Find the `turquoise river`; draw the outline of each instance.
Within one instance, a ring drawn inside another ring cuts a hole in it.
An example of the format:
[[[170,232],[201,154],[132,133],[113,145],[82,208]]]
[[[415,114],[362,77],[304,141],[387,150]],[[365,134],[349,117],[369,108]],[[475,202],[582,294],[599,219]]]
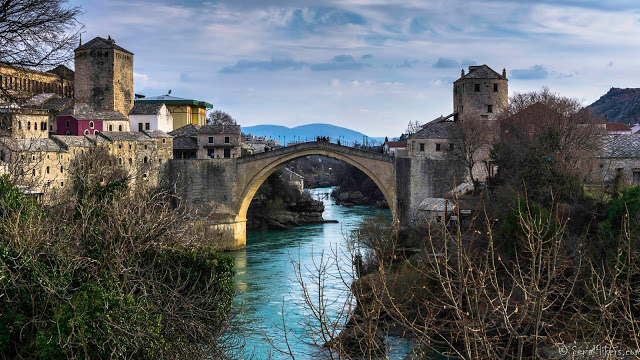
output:
[[[229,253],[234,257],[237,274],[235,278],[236,294],[234,300],[234,325],[244,336],[245,346],[242,358],[267,359],[271,357],[277,359],[291,358],[278,352],[274,348],[286,349],[285,326],[289,345],[296,359],[322,359],[328,356],[311,343],[318,323],[309,318],[308,308],[305,304],[302,287],[295,274],[302,274],[301,278],[306,283],[313,302],[317,304],[318,287],[314,285],[313,279],[318,277],[317,267],[321,262],[326,265],[323,291],[330,319],[337,319],[339,311],[349,305],[348,288],[350,281],[349,275],[351,267],[345,237],[369,215],[384,214],[390,217],[390,211],[366,206],[345,207],[336,205],[328,196],[332,188],[309,190],[314,198],[323,199],[325,207],[323,218],[340,221],[336,223],[306,225],[287,230],[247,234],[247,248]],[[392,359],[402,359],[406,356],[408,345],[406,341],[391,338],[388,345],[391,349],[387,356]],[[298,263],[301,270],[296,272]]]

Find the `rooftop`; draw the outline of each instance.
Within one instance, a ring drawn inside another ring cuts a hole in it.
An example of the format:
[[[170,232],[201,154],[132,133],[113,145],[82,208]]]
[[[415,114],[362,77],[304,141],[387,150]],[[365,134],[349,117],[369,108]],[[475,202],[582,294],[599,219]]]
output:
[[[469,72],[465,75],[462,76],[457,80],[455,82],[465,79],[502,79],[507,80],[507,78],[502,76],[502,75],[492,69],[488,65],[483,64],[478,66],[469,66]]]
[[[156,103],[160,103],[176,105],[192,105],[201,106],[207,108],[213,108],[213,105],[207,102],[192,99],[188,99],[172,96],[168,95],[164,95],[149,97],[135,99],[135,103],[141,102]]]
[[[99,136],[111,141],[152,141],[155,140],[142,132],[120,132],[108,131],[104,131],[100,133],[99,132]]]
[[[72,107],[70,107],[60,112],[59,116],[72,116],[78,120],[123,120],[128,121],[128,118],[121,113],[117,111],[109,111],[95,110],[90,106],[86,104],[81,103],[77,103]]]
[[[241,125],[204,125],[198,130],[198,134],[241,134]]]
[[[0,142],[7,146],[10,150],[14,151],[25,152],[58,152],[65,151],[58,143],[53,140],[49,138],[35,139],[17,139],[4,137],[0,138]]]
[[[189,136],[177,136],[179,137],[174,137],[173,142],[173,148],[177,150],[198,150],[197,139],[193,137]]]
[[[606,130],[609,131],[623,131],[631,133],[631,128],[627,125],[623,123],[617,122],[613,122],[615,123],[606,123]]]
[[[391,148],[406,148],[407,146],[407,141],[387,141],[386,144]]]
[[[451,139],[455,137],[454,126],[455,123],[447,118],[440,117],[422,126],[422,128],[414,134],[409,137],[412,139]]]
[[[155,115],[159,114],[160,110],[164,105],[164,103],[150,102],[140,102],[136,101],[133,108],[129,113],[129,115]]]
[[[57,142],[67,149],[71,146],[72,147],[91,147],[95,145],[95,143],[87,137],[83,136],[61,135],[50,135],[51,139]]]
[[[115,40],[114,40],[109,36],[107,40],[101,37],[97,37],[84,44],[81,44],[75,51],[81,50],[94,49],[113,49],[121,51],[133,55],[133,53],[115,44]]]
[[[615,135],[605,135],[602,137],[603,143],[603,147],[600,156],[606,158],[635,158],[640,157],[640,136],[635,134],[617,134]]]
[[[200,128],[200,125],[189,124],[184,126],[170,132],[169,131],[169,135],[176,137],[181,136],[195,136],[197,135]]]

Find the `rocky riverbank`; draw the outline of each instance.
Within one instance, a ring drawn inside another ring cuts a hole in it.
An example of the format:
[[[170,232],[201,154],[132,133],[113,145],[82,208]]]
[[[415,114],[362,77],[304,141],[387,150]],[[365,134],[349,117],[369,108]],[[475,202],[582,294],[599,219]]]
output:
[[[316,201],[307,196],[296,201],[286,204],[283,209],[273,209],[272,211],[254,212],[247,222],[247,230],[252,231],[280,230],[284,230],[304,224],[325,223],[338,222],[335,220],[325,220],[322,216],[324,209],[323,201]],[[266,209],[268,207],[255,204],[260,208]]]
[[[361,191],[355,190],[343,190],[338,188],[331,192],[331,197],[335,199],[336,204],[343,206],[368,205],[372,205],[380,208],[384,208],[389,207],[387,203],[384,199],[380,200],[379,197],[370,197],[363,195]]]

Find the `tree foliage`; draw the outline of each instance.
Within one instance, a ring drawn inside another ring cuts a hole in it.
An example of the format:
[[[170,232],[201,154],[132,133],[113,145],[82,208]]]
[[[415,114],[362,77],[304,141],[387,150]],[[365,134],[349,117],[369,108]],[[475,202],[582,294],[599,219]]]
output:
[[[227,113],[220,110],[217,110],[210,112],[207,117],[207,123],[210,125],[234,125],[236,124],[236,120]]]
[[[225,358],[226,342],[222,341],[232,300],[233,261],[229,256],[218,253],[189,230],[189,214],[182,214],[171,205],[171,198],[161,191],[136,187],[136,191],[129,191],[127,179],[115,175],[100,177],[86,176],[100,169],[97,161],[92,169],[73,169],[75,192],[67,194],[55,208],[39,205],[27,198],[4,177],[0,178],[0,299],[0,358],[81,359],[168,358]],[[76,164],[90,164],[86,159]]]

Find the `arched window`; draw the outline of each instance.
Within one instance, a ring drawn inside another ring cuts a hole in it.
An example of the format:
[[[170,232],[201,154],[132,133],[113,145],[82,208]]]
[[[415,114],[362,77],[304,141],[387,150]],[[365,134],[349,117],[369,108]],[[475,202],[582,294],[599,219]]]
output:
[[[46,173],[49,174],[50,172],[50,168],[48,165],[46,168]]]
[[[66,127],[69,128],[70,126],[70,122],[68,119],[66,122]]]
[[[120,132],[124,130],[123,129],[122,125],[119,125],[118,130],[119,128],[118,132],[119,130]]]
[[[41,131],[46,131],[47,127],[45,122],[41,122]]]
[[[122,165],[122,159],[120,156],[118,159],[118,164],[121,165]]]
[[[148,163],[148,158],[145,156],[143,160],[143,163],[146,163],[144,164]]]
[[[89,135],[89,131],[90,130],[86,129],[85,128],[84,135]]]
[[[92,120],[89,124],[91,129],[95,128],[94,127],[94,123]]]
[[[66,131],[65,134],[66,135],[71,135],[71,132],[70,131]]]
[[[113,131],[113,125],[109,125],[108,127],[108,131]]]
[[[60,173],[63,173],[63,166],[60,166]]]
[[[53,132],[53,124],[50,124],[49,127],[49,131],[52,132]]]
[[[131,167],[132,163],[132,158],[129,158],[128,161],[128,162]]]
[[[27,129],[30,130],[31,130],[31,122],[28,122],[28,124]]]

